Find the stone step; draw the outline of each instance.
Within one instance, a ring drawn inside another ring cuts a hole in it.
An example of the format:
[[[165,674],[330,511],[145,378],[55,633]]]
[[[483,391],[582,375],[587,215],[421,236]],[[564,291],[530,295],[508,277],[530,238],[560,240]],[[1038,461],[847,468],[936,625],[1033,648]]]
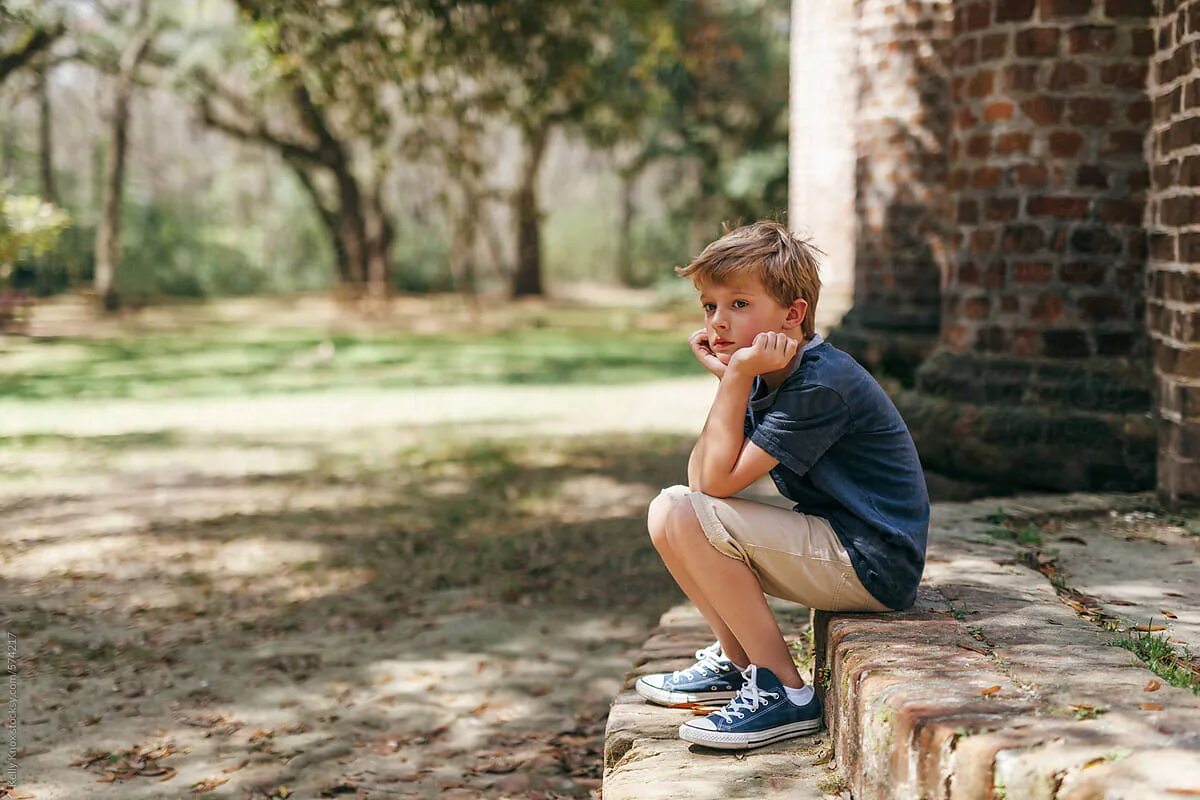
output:
[[[726,798],[812,799],[838,797],[844,780],[832,767],[828,735],[823,732],[743,753],[726,752],[697,747],[678,738],[677,729],[691,714],[690,710],[665,708],[647,703],[631,689],[638,676],[652,672],[674,670],[691,665],[695,651],[711,643],[711,634],[692,605],[684,605],[667,611],[635,661],[635,668],[626,676],[625,687],[612,706],[606,727],[603,796],[606,800],[722,800]],[[801,637],[808,622],[808,610],[796,605],[771,602],[784,628]]]
[[[857,800],[925,798],[1169,798],[1200,794],[1200,695],[1162,682],[1155,692],[1144,691],[1156,677],[1132,652],[1109,644],[1118,635],[1081,616],[1061,599],[1046,576],[1022,564],[1019,544],[988,539],[995,500],[935,506],[927,565],[916,607],[900,614],[814,614],[817,687],[824,697],[837,761]],[[1144,497],[1076,496],[1025,501],[1019,514],[1085,513],[1146,501]],[[1005,503],[1005,513],[1018,513],[1017,506]]]

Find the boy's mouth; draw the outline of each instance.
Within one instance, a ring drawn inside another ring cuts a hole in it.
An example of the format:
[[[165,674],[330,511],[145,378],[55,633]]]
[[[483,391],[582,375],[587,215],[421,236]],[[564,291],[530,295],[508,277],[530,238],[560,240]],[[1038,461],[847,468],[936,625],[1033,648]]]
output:
[[[732,340],[728,340],[719,338],[715,338],[710,342],[710,346],[714,348],[726,347],[731,346],[735,344]]]

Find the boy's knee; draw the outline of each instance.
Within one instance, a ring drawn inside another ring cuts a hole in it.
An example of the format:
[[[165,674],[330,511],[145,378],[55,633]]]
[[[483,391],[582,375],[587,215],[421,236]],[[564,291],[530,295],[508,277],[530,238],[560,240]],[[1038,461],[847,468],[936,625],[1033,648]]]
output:
[[[667,535],[669,542],[690,536],[694,529],[699,527],[699,521],[692,503],[685,498],[675,504],[670,510],[667,523]]]
[[[651,539],[656,548],[660,550],[667,545],[667,539],[671,516],[676,508],[681,505],[690,506],[687,497],[689,490],[686,486],[676,485],[665,489],[651,501],[647,514],[647,524]]]

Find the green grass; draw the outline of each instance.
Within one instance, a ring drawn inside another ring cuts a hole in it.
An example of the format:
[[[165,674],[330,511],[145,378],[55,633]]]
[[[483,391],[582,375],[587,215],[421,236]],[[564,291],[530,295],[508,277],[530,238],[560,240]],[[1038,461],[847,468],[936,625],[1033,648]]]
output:
[[[0,339],[0,399],[29,400],[126,398],[145,399],[297,392],[334,389],[383,389],[432,385],[614,383],[700,374],[682,335],[675,332],[619,331],[596,325],[588,327],[512,330],[473,335],[467,332],[431,334],[398,333],[326,336],[315,330],[251,331],[238,327],[179,334],[109,338]]]
[[[1171,685],[1188,689],[1200,695],[1200,680],[1195,673],[1184,665],[1190,661],[1189,654],[1186,647],[1177,650],[1165,633],[1161,635],[1131,631],[1123,637],[1110,641],[1110,645],[1122,647],[1137,655],[1152,671]]]

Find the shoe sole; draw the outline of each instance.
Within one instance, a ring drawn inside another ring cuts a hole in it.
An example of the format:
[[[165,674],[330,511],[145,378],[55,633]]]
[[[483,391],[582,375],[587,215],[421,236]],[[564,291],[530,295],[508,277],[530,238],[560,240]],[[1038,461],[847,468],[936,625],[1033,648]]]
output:
[[[691,743],[717,749],[737,750],[754,748],[784,740],[818,732],[822,727],[822,719],[802,721],[781,726],[765,731],[753,733],[738,733],[703,730],[685,723],[679,730],[680,738]]]
[[[687,708],[710,704],[723,704],[737,696],[737,691],[716,691],[700,694],[668,691],[651,685],[640,678],[635,685],[635,689],[640,696],[655,704],[670,707],[680,707]]]

